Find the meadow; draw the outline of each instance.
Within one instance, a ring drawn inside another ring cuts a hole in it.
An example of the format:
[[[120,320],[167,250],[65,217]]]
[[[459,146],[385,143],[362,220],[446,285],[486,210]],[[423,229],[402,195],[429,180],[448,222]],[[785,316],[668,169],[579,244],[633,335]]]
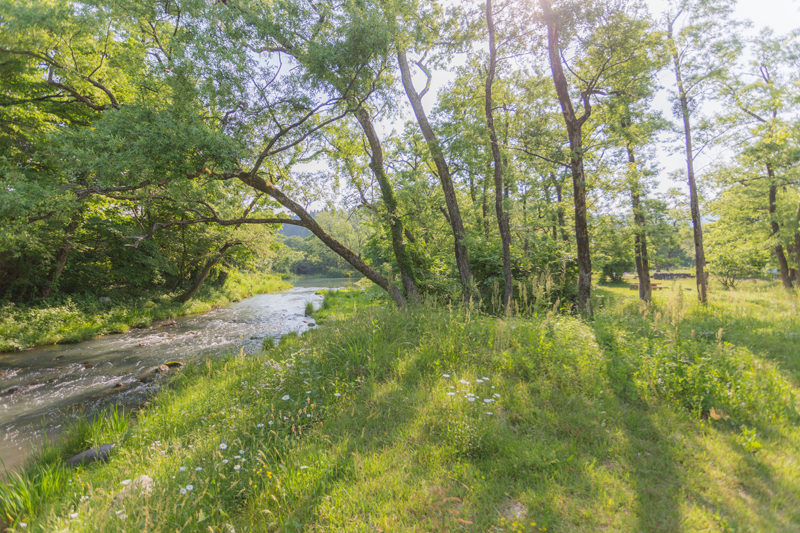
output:
[[[800,302],[797,295],[763,282],[742,283],[736,291],[715,290],[707,307],[697,305],[687,283],[676,282],[657,292],[654,304],[642,305],[627,286],[597,288],[595,319],[587,322],[544,304],[530,305],[518,317],[498,318],[467,309],[429,304],[410,311],[398,310],[372,290],[329,293],[318,315],[323,325],[300,337],[290,336],[256,356],[237,355],[192,366],[179,374],[134,416],[116,411],[73,428],[61,443],[45,446],[22,472],[14,473],[0,485],[0,518],[11,531],[490,531],[494,532],[623,531],[796,531],[800,522]],[[69,469],[63,459],[88,447],[110,442],[117,443],[108,463]]]
[[[156,293],[141,295],[120,294],[103,300],[94,294],[74,296],[57,296],[32,305],[8,303],[0,304],[0,352],[18,351],[40,345],[80,342],[102,334],[123,333],[132,328],[146,327],[157,321],[174,319],[180,316],[203,313],[256,294],[281,291],[291,288],[291,284],[280,277],[261,273],[236,271],[229,275],[223,287],[204,286],[197,295],[184,303],[175,300],[175,294]]]

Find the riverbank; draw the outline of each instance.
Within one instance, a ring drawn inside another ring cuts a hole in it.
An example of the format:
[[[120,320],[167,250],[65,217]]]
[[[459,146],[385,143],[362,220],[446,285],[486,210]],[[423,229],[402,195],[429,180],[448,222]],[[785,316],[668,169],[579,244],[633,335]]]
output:
[[[682,290],[660,292],[655,306],[643,307],[623,289],[598,289],[597,317],[591,322],[545,311],[531,316],[502,319],[454,308],[425,307],[406,312],[362,295],[338,298],[342,320],[331,319],[300,337],[287,337],[276,347],[259,354],[189,366],[129,424],[127,417],[110,415],[75,429],[62,445],[45,449],[36,461],[0,489],[0,510],[13,530],[42,531],[238,530],[533,531],[789,531],[800,522],[800,368],[795,351],[800,332],[800,306],[796,296],[768,288],[717,293],[707,309],[692,304]],[[62,462],[71,454],[102,443],[116,443],[109,462],[71,471]],[[337,315],[333,299],[326,310]]]
[[[101,299],[96,296],[55,298],[33,306],[6,304],[0,308],[0,352],[18,351],[42,345],[79,342],[104,334],[125,332],[132,328],[146,327],[155,322],[174,319],[181,316],[203,313],[256,294],[277,292],[291,288],[292,284],[279,276],[245,272],[232,272],[223,287],[205,286],[195,297],[184,303],[176,302],[173,294],[154,294],[135,297],[128,296],[108,299]]]

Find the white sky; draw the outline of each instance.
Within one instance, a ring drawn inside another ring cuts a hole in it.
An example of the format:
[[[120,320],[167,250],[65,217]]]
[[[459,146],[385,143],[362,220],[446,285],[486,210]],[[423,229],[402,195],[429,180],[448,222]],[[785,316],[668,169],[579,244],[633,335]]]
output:
[[[769,27],[780,33],[785,33],[800,27],[800,1],[796,0],[739,0],[735,14],[735,18],[751,21],[757,28]],[[666,0],[645,0],[654,14],[662,11],[667,4]]]

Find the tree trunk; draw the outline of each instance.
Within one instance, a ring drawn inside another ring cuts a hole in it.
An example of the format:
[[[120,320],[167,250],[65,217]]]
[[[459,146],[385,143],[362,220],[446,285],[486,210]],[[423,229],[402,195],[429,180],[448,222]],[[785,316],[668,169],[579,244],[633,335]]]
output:
[[[565,224],[564,215],[564,210],[562,206],[563,195],[562,190],[563,186],[561,182],[556,181],[554,174],[552,178],[556,192],[557,208],[556,212],[558,228],[559,228],[562,242],[566,242],[569,240],[566,232],[564,228]]]
[[[527,203],[527,189],[522,196],[522,212],[523,216],[522,219],[522,223],[524,230],[523,250],[527,255],[528,249],[528,226]]]
[[[71,240],[77,229],[80,218],[80,214],[76,214],[71,220],[65,230],[65,240],[63,245],[58,251],[55,258],[55,262],[48,276],[48,283],[42,290],[41,296],[44,298],[51,296],[66,266],[68,255],[74,245]]]
[[[482,222],[484,237],[488,239],[490,231],[488,216],[488,176],[484,175],[483,179],[482,196]]]
[[[404,243],[404,234],[402,221],[397,212],[397,202],[391,185],[385,173],[382,146],[368,114],[364,108],[360,107],[355,113],[358,121],[368,140],[371,151],[370,167],[378,182],[384,202],[388,211],[389,223],[393,249],[400,271],[402,281],[408,300],[413,304],[418,304],[421,300],[413,274],[413,265]]]
[[[492,87],[495,75],[497,59],[495,36],[495,29],[492,10],[492,0],[486,0],[486,15],[489,37],[489,48],[490,52],[488,73],[485,85],[485,114],[490,135],[491,147],[494,163],[495,204],[503,253],[504,294],[504,310],[506,314],[510,314],[513,292],[513,281],[511,268],[510,247],[510,233],[508,217],[504,210],[503,201],[504,184],[502,159],[494,124],[493,115]]]
[[[204,266],[195,279],[190,288],[176,298],[177,302],[184,303],[190,299],[200,290],[214,266],[222,259],[227,251],[234,246],[241,244],[241,241],[225,243],[214,255],[207,260]]]
[[[703,236],[693,161],[694,160],[690,119],[688,105],[688,98],[683,84],[679,58],[677,50],[673,48],[672,56],[679,95],[680,105],[684,128],[688,184],[690,195],[690,205],[693,228],[695,253],[696,279],[699,301],[704,304],[707,302],[707,278],[705,272],[705,258],[703,240]],[[668,36],[672,40],[672,24],[668,28]]]
[[[796,265],[796,280],[800,285],[800,204],[798,204],[797,216],[796,216],[794,237],[795,243]]]
[[[582,126],[590,114],[588,96],[584,96],[585,114],[578,118],[575,113],[561,62],[557,21],[549,0],[540,0],[548,30],[548,53],[552,75],[568,134],[571,152],[570,157],[570,165],[573,181],[575,216],[575,227],[579,274],[578,287],[578,308],[582,315],[590,318],[592,314],[591,301],[591,264],[585,191],[585,175],[583,163]]]
[[[776,210],[776,205],[777,187],[774,183],[774,173],[770,164],[767,164],[768,175],[770,179],[768,208],[772,237],[776,242],[773,248],[777,259],[781,280],[784,288],[791,289],[793,286],[790,276],[788,262],[785,255],[784,249],[780,241],[779,230],[779,224],[775,218]]]
[[[308,229],[326,245],[366,277],[385,290],[400,307],[405,307],[407,302],[402,292],[393,284],[356,254],[325,231],[304,208],[292,200],[273,184],[251,174],[241,174],[238,179],[255,189],[267,194],[292,212],[303,222],[303,226]]]
[[[403,85],[423,136],[428,146],[431,156],[434,161],[444,195],[447,208],[448,220],[451,226],[454,238],[455,258],[461,281],[465,301],[469,301],[477,297],[474,285],[465,242],[466,235],[450,171],[446,161],[437,137],[429,123],[419,95],[415,89],[406,56],[403,50],[398,49],[398,60]]]
[[[649,264],[647,250],[647,242],[645,218],[641,208],[638,175],[635,182],[631,184],[631,193],[632,207],[634,214],[634,223],[635,227],[634,244],[635,259],[637,271],[639,290],[639,296],[641,300],[647,302],[651,301],[651,294],[652,290],[649,272]],[[629,143],[626,147],[630,164],[635,166],[635,156]]]

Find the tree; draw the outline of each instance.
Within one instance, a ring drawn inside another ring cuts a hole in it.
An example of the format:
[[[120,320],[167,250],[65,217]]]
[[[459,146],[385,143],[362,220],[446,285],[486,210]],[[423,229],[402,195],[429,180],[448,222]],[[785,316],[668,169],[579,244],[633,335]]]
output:
[[[503,259],[504,294],[503,307],[506,314],[510,313],[513,294],[513,282],[510,251],[511,239],[508,216],[505,211],[503,203],[504,182],[503,173],[503,160],[501,156],[499,142],[494,123],[494,105],[492,95],[492,89],[497,67],[497,56],[496,33],[493,9],[491,0],[486,0],[485,13],[488,31],[489,43],[489,54],[488,71],[485,84],[485,108],[486,120],[489,133],[493,161],[495,193],[495,208],[502,247]]]
[[[790,247],[798,241],[798,230],[791,231],[788,243],[781,238],[781,227],[777,203],[778,190],[800,183],[800,174],[796,168],[800,158],[800,143],[798,137],[797,89],[800,78],[793,65],[793,49],[800,47],[799,43],[793,43],[792,36],[776,37],[765,31],[755,42],[755,59],[744,69],[734,69],[720,80],[722,91],[732,111],[726,114],[725,120],[740,128],[740,133],[736,138],[740,152],[737,159],[741,169],[748,178],[738,177],[738,182],[756,186],[755,181],[765,181],[766,204],[771,232],[770,237],[782,283],[785,288],[792,288],[793,284],[784,241]]]
[[[634,245],[634,257],[638,280],[639,298],[647,303],[651,298],[650,263],[648,253],[647,225],[643,203],[647,185],[646,180],[655,173],[636,156],[637,151],[644,152],[652,143],[657,132],[665,128],[664,122],[658,113],[652,112],[653,88],[656,84],[655,75],[664,63],[664,58],[657,52],[660,47],[660,39],[651,28],[645,28],[642,32],[642,38],[638,44],[645,52],[636,56],[637,62],[625,73],[631,77],[625,90],[611,96],[605,104],[605,120],[608,124],[608,134],[610,145],[624,147],[624,187],[630,196],[634,227],[633,235]]]
[[[564,3],[554,10],[551,0],[540,0],[543,22],[547,28],[547,46],[550,69],[566,127],[570,150],[569,165],[573,180],[573,194],[576,242],[579,271],[578,292],[578,308],[583,315],[591,316],[591,281],[592,269],[589,245],[589,233],[587,220],[584,133],[584,126],[591,116],[593,99],[625,91],[628,82],[636,77],[630,75],[631,69],[637,70],[637,53],[647,52],[637,46],[647,25],[635,6],[613,3],[591,2],[578,5]],[[569,37],[577,42],[579,55],[572,66],[567,63],[563,51],[571,46]],[[578,115],[573,104],[570,82],[564,74],[566,65],[582,108],[582,113]],[[564,28],[568,20],[573,27]]]
[[[431,125],[422,103],[422,99],[429,90],[432,76],[430,70],[425,66],[424,59],[432,47],[427,42],[440,27],[437,23],[441,17],[438,6],[433,4],[430,12],[420,13],[416,3],[411,3],[406,8],[407,15],[401,19],[404,26],[410,24],[410,28],[396,37],[397,61],[400,70],[402,84],[419,127],[435,165],[436,171],[444,196],[447,213],[446,217],[451,227],[454,241],[454,254],[465,301],[470,301],[477,296],[475,291],[466,243],[466,233],[450,169],[438,137]],[[416,61],[415,65],[426,75],[426,86],[420,94],[415,87],[407,55],[409,44],[405,32],[415,37],[414,44],[422,47],[423,59]],[[431,25],[426,27],[423,22]]]
[[[694,144],[692,120],[702,106],[704,92],[716,77],[720,75],[725,65],[735,59],[737,46],[731,35],[722,32],[732,30],[733,25],[729,19],[734,3],[730,0],[678,0],[665,15],[668,43],[676,84],[676,92],[674,96],[676,111],[682,121],[690,202],[690,208],[694,239],[696,280],[699,302],[707,303],[707,280],[705,269],[706,264],[702,225],[694,165],[695,160],[704,146],[697,150]]]

